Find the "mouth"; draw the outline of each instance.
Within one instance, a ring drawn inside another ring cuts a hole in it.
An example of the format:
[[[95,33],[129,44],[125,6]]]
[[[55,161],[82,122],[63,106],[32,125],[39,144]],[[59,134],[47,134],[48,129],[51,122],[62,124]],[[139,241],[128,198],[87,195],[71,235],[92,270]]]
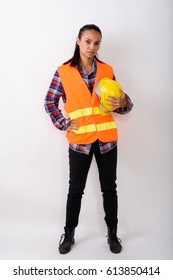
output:
[[[87,53],[91,55],[94,55],[96,53],[88,51]]]

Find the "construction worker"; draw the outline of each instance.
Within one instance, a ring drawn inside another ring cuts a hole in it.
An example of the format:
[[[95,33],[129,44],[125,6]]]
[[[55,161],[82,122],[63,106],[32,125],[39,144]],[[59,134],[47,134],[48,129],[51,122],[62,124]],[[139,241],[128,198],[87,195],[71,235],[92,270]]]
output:
[[[69,143],[69,187],[66,205],[66,217],[64,229],[64,233],[61,237],[59,244],[59,250],[60,254],[65,254],[71,251],[72,246],[75,242],[74,234],[78,223],[81,206],[81,201],[84,191],[88,173],[94,154],[98,168],[101,190],[103,197],[103,205],[105,213],[105,221],[107,226],[108,234],[107,242],[112,253],[120,253],[122,249],[121,240],[117,237],[118,215],[118,203],[116,179],[117,155],[117,143],[118,137],[116,124],[113,116],[113,112],[121,114],[125,114],[131,111],[133,105],[128,95],[122,91],[120,97],[107,96],[106,101],[111,108],[111,113],[103,116],[100,111],[100,100],[96,90],[96,85],[99,80],[105,77],[115,80],[114,72],[111,66],[99,60],[97,55],[102,39],[102,33],[99,27],[93,24],[87,24],[80,29],[76,42],[74,56],[58,68],[55,73],[45,99],[45,109],[50,116],[55,127],[65,132]],[[59,101],[62,96],[64,104],[64,108],[70,118],[65,117],[59,108]]]

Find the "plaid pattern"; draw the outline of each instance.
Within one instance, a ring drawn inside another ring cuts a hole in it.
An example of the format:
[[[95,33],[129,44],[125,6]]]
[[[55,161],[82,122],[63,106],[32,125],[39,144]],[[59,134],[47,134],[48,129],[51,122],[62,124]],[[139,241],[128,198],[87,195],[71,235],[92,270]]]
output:
[[[49,89],[45,98],[45,104],[44,102],[46,112],[49,114],[52,121],[56,128],[60,129],[61,130],[66,130],[70,124],[70,119],[66,119],[61,112],[59,108],[59,101],[61,97],[63,101],[63,103],[66,103],[66,97],[61,80],[59,75],[58,70],[57,70],[54,75],[50,85]],[[96,73],[96,61],[94,61],[92,67],[91,72],[87,73],[83,70],[82,66],[78,66],[78,70],[81,76],[85,82],[90,92],[91,93],[92,93],[94,84],[95,83]],[[70,148],[75,151],[86,154],[89,154],[91,146],[91,144],[80,145],[78,144],[70,144]],[[109,151],[115,147],[117,143],[115,142],[104,143],[100,141],[99,142],[100,151],[102,154]],[[126,114],[132,109],[133,105],[129,97],[127,95],[127,108],[120,108],[115,111],[117,113],[122,114]],[[113,78],[115,81],[115,76]]]
[[[83,145],[79,144],[69,144],[71,149],[77,152],[83,153],[87,155],[89,154],[91,147],[92,144],[87,144]],[[109,151],[115,147],[117,143],[118,142],[112,142],[104,143],[100,141],[99,142],[99,146],[101,154],[103,154]]]

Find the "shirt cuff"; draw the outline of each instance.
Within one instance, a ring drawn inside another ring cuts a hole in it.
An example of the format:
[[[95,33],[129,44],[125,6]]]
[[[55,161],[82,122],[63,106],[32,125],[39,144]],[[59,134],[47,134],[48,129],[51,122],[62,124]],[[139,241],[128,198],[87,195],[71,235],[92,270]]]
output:
[[[119,108],[114,111],[115,112],[119,114],[126,114],[130,112],[132,110],[133,104],[129,96],[126,94],[127,104],[127,106],[125,107]]]
[[[63,129],[61,129],[65,131],[70,125],[71,123],[71,120],[69,119],[65,119],[63,126]]]

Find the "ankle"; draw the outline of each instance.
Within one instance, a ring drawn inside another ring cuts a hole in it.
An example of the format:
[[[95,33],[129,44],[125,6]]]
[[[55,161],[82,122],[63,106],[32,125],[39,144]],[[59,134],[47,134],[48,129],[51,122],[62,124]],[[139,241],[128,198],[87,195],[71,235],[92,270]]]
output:
[[[64,228],[65,232],[69,233],[73,235],[75,231],[75,228],[66,226]]]
[[[62,234],[59,242],[59,250],[60,254],[65,254],[70,252],[71,250],[72,245],[75,243],[74,234],[75,229],[71,229],[71,232],[70,230],[66,225],[64,228],[64,234]]]
[[[120,253],[122,250],[121,240],[117,237],[117,227],[113,227],[112,230],[109,226],[108,228],[108,234],[107,238],[109,239],[107,239],[110,249],[110,251],[114,253]]]

